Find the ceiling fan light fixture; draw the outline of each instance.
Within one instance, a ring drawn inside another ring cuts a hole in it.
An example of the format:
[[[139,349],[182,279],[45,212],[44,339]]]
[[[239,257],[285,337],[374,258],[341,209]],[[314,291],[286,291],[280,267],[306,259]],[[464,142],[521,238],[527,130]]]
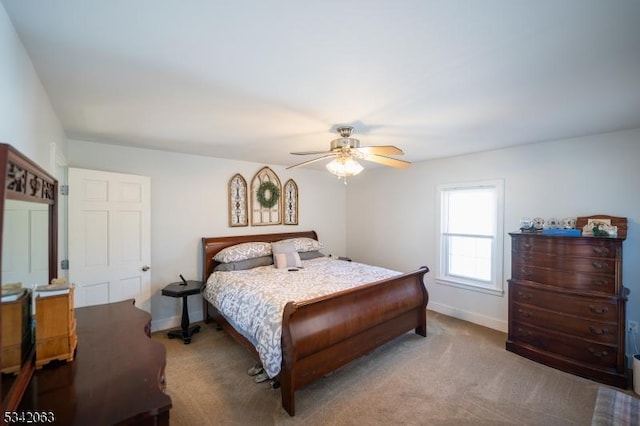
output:
[[[360,165],[357,161],[350,157],[338,157],[326,165],[326,169],[331,173],[339,177],[347,177],[354,176],[362,172],[364,168]]]

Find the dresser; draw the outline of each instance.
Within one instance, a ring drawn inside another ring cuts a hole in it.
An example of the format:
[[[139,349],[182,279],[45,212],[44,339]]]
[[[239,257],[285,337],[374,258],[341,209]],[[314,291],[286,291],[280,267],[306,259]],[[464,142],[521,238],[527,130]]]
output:
[[[74,290],[73,286],[61,294],[48,294],[53,292],[36,292],[35,302],[36,306],[36,368],[40,369],[44,365],[54,360],[67,361],[72,361],[77,344],[76,323],[73,306]]]
[[[620,229],[617,237],[569,236],[545,235],[537,233],[511,233],[512,245],[512,265],[509,283],[509,325],[506,349],[533,360],[567,372],[620,388],[628,388],[629,380],[625,350],[625,308],[628,292],[622,283],[622,263],[623,241],[626,236],[626,218]],[[579,218],[578,227],[583,226],[585,218]]]
[[[146,312],[135,307],[132,300],[75,309],[78,344],[73,361],[62,363],[51,363],[36,371],[17,410],[22,413],[39,413],[56,424],[67,425],[168,425],[171,399],[164,391],[165,387],[164,372],[166,357],[164,345],[149,338],[151,316]]]

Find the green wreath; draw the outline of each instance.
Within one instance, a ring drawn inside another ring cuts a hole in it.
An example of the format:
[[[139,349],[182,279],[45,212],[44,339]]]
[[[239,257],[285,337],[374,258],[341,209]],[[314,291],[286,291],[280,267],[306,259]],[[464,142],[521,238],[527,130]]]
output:
[[[256,194],[257,200],[262,208],[270,208],[274,207],[277,203],[280,195],[280,191],[278,187],[273,182],[269,181],[264,181],[258,188]]]

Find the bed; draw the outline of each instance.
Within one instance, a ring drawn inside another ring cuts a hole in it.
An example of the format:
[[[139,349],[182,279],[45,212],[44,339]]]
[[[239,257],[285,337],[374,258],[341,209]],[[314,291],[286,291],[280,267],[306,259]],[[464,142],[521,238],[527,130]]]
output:
[[[282,405],[291,417],[295,415],[295,392],[311,382],[368,353],[383,344],[411,330],[422,336],[426,336],[426,310],[428,295],[424,283],[424,275],[430,270],[425,265],[410,273],[397,273],[393,276],[334,293],[302,301],[290,301],[285,304],[282,314],[281,343],[281,364],[276,379],[281,391]],[[318,239],[315,231],[221,237],[202,237],[202,281],[207,282],[215,267],[221,263],[213,258],[224,249],[243,243],[258,242],[272,243],[293,238],[305,238]],[[228,318],[203,297],[203,310],[206,323],[213,320],[259,360],[258,352],[254,342],[236,329]]]

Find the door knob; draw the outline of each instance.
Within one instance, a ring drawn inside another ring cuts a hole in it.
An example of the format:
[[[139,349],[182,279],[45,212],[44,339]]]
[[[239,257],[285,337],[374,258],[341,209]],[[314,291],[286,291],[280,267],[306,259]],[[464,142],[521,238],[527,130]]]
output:
[[[146,272],[147,271],[151,268],[149,267],[151,266],[145,265],[142,267],[142,271]]]

